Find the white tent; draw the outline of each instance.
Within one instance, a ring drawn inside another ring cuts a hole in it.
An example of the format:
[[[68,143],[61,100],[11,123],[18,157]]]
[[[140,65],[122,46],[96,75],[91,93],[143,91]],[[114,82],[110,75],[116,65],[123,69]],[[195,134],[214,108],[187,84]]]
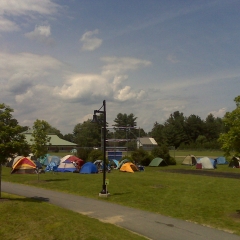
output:
[[[207,157],[203,157],[197,160],[197,163],[201,163],[202,165],[202,169],[214,169],[213,165],[210,159],[210,158]]]

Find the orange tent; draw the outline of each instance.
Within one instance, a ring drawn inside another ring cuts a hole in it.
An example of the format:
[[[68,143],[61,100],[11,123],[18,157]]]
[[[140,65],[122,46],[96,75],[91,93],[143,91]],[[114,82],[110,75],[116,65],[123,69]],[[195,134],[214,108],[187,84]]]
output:
[[[12,173],[23,174],[32,174],[36,173],[36,165],[30,158],[26,157],[23,157],[19,159],[12,167],[11,175]]]
[[[127,172],[135,173],[133,172],[138,171],[139,171],[138,167],[134,164],[132,162],[128,162],[124,164],[123,164],[121,168],[120,167],[120,171]]]

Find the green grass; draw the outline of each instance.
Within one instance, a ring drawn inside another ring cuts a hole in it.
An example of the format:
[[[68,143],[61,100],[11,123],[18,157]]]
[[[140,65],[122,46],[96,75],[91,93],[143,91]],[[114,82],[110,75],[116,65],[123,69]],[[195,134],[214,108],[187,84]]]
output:
[[[85,240],[101,240],[136,239],[134,240],[147,239],[111,224],[101,222],[98,220],[49,204],[45,202],[41,202],[33,199],[19,197],[3,193],[1,197],[9,200],[0,202],[0,220],[1,224],[0,231],[0,239],[9,240],[33,240],[37,239],[58,240],[80,239]]]
[[[182,219],[224,230],[230,231],[240,235],[239,223],[240,217],[238,213],[240,209],[238,202],[240,196],[238,179],[219,178],[213,177],[178,174],[160,171],[166,169],[194,169],[193,167],[177,164],[176,166],[160,167],[146,167],[144,172],[133,173],[125,173],[114,170],[106,176],[111,184],[107,187],[111,195],[108,199],[99,198],[97,194],[101,191],[102,181],[102,174],[45,173],[40,175],[40,181],[38,182],[37,175],[11,175],[9,168],[3,167],[3,173],[2,180],[7,181],[31,185],[43,188],[51,189],[70,193],[115,203],[140,209],[158,213],[176,218]],[[226,165],[222,165],[217,169],[208,171],[221,171],[232,172],[240,174],[240,169],[234,168],[230,168]]]

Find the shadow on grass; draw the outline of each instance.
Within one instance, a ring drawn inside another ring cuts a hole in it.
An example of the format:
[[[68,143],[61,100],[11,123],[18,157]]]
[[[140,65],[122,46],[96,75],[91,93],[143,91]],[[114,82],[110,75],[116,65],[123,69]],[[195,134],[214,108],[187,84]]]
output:
[[[49,182],[58,182],[65,181],[69,181],[69,179],[49,179],[44,181]]]
[[[41,180],[42,179],[38,180],[29,181],[29,183],[41,183],[56,182],[69,181],[69,179],[53,179]]]
[[[49,202],[49,198],[40,197],[38,196],[33,196],[35,197],[27,198],[0,198],[0,202],[7,202],[11,201],[11,202],[15,201],[28,202]]]
[[[126,192],[116,193],[111,194],[112,196],[123,195],[133,193],[129,191],[130,192]]]

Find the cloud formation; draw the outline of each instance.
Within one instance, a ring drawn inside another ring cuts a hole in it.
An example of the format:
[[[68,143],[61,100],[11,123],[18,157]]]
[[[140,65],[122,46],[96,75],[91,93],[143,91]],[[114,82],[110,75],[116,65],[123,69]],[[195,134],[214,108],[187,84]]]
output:
[[[35,29],[31,32],[25,34],[26,37],[31,40],[37,40],[37,41],[49,44],[53,44],[54,40],[50,37],[51,35],[51,29],[50,25],[42,25],[38,26],[35,26]]]
[[[85,51],[93,51],[100,47],[102,43],[102,39],[95,37],[95,35],[99,33],[98,29],[97,29],[93,31],[89,31],[83,34],[80,40],[81,41],[83,45],[82,46],[82,50]]]
[[[77,101],[81,101],[98,102],[99,100],[104,98],[111,99],[111,101],[125,101],[129,100],[134,101],[143,98],[146,94],[144,90],[134,90],[129,86],[124,84],[125,81],[127,81],[128,77],[125,73],[129,70],[135,70],[140,67],[149,65],[151,63],[145,60],[130,58],[113,58],[109,57],[103,59],[107,64],[102,67],[102,72],[98,74],[77,74],[70,76],[64,85],[60,87],[58,86],[54,88],[54,94],[59,97],[63,99],[76,102]]]
[[[42,15],[49,16],[53,14],[55,14],[61,9],[60,5],[59,5],[55,3],[51,0],[43,0],[39,1],[33,0],[9,0],[3,1],[4,0],[0,1],[0,31],[10,32],[11,31],[16,31],[20,29],[20,25],[18,20],[21,16],[25,16],[29,17],[25,19],[36,19],[36,15]]]

